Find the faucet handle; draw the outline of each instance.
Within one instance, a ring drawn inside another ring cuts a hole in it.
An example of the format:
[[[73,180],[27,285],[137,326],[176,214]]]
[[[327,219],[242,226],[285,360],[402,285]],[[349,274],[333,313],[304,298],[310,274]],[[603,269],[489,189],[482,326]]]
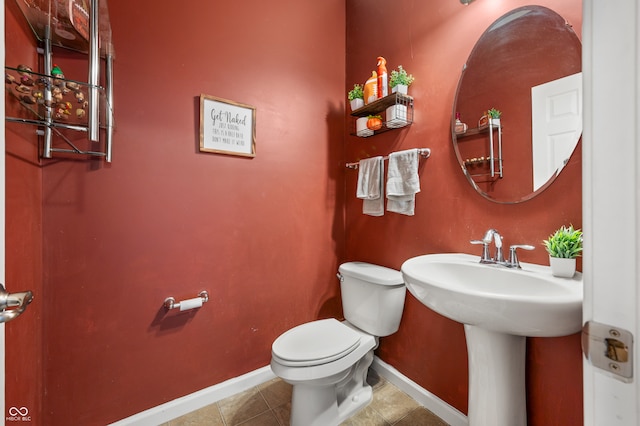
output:
[[[504,263],[504,258],[502,248],[502,236],[496,231],[494,235],[494,240],[496,249],[496,253],[495,258],[496,263]]]
[[[471,240],[470,243],[476,245],[483,245],[483,251],[481,257],[480,262],[483,263],[491,262],[492,260],[489,254],[489,243],[484,240]]]
[[[534,250],[535,248],[534,246],[525,244],[519,245],[510,245],[509,260],[506,266],[513,267],[520,269],[521,268],[517,254],[517,249],[519,248],[525,250]]]

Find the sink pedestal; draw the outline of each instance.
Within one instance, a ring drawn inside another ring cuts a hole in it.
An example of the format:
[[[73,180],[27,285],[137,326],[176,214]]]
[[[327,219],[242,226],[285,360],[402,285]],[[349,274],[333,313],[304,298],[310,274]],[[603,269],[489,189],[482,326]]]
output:
[[[490,331],[480,327],[464,324],[467,345],[469,368],[469,388],[468,415],[469,425],[476,426],[527,426],[526,407],[525,369],[526,353],[526,337]]]

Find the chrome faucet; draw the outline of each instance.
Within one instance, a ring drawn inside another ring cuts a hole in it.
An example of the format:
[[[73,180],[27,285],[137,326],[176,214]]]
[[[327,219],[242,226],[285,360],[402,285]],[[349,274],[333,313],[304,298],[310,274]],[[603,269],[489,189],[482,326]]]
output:
[[[520,248],[526,250],[533,250],[535,247],[531,245],[511,245],[509,252],[509,260],[505,261],[502,249],[502,237],[496,229],[489,229],[485,234],[482,240],[470,240],[471,244],[483,244],[483,251],[480,259],[480,263],[485,264],[497,264],[511,268],[521,268],[517,255],[517,249]],[[489,247],[493,239],[496,248],[495,257],[490,257]]]
[[[504,263],[504,257],[502,251],[502,237],[496,229],[489,229],[485,234],[482,240],[470,240],[471,244],[483,244],[483,250],[481,258],[479,263]],[[489,251],[489,246],[493,239],[496,249],[495,257],[491,257]]]

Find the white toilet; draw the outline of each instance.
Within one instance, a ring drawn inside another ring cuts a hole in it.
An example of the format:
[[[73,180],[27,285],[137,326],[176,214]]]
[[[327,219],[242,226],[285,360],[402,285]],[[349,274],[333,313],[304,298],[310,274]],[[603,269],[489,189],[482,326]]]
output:
[[[319,320],[300,325],[289,330],[277,338],[272,346],[271,368],[275,374],[293,386],[290,425],[295,426],[330,426],[339,424],[367,405],[372,400],[372,389],[366,382],[368,369],[373,360],[374,349],[378,346],[378,338],[392,334],[398,330],[404,306],[406,288],[400,271],[363,262],[348,262],[339,266],[343,311],[346,320],[342,322],[334,319]]]

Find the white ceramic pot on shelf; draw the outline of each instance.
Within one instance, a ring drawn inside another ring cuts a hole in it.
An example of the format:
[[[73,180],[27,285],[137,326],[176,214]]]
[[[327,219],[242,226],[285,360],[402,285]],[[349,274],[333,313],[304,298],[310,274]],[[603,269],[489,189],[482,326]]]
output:
[[[553,276],[564,278],[570,278],[574,276],[576,271],[576,258],[560,258],[549,256],[549,260],[552,273]]]
[[[351,110],[354,111],[364,106],[364,99],[360,98],[357,98],[350,101]]]
[[[396,86],[392,87],[392,93],[397,93],[408,94],[408,85],[398,84]]]

